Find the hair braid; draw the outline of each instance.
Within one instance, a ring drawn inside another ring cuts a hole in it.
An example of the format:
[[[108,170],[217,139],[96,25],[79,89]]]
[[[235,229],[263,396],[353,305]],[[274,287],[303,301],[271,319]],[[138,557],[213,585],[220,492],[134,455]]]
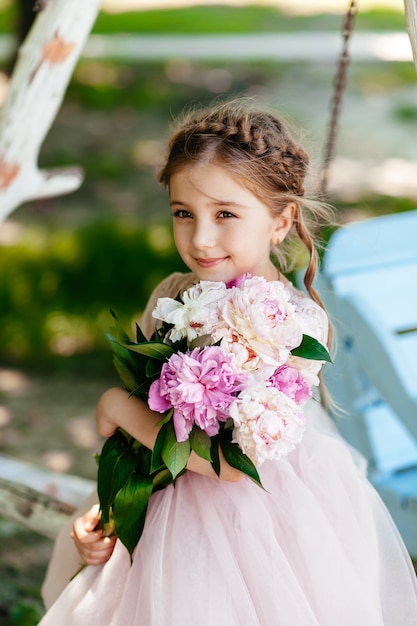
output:
[[[224,163],[239,175],[239,170],[245,168],[244,178],[254,181],[254,189],[259,186],[257,177],[267,181],[272,191],[291,193],[301,197],[304,193],[303,182],[307,172],[309,158],[306,152],[296,145],[287,132],[281,121],[268,113],[249,111],[227,105],[223,105],[206,114],[189,116],[180,128],[173,136],[169,145],[169,155],[167,163],[160,173],[159,180],[167,187],[172,172],[186,162],[218,160]]]

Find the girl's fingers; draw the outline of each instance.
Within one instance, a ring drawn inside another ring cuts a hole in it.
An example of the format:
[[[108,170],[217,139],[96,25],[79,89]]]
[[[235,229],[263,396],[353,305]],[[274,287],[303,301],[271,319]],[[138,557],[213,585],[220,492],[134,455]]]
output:
[[[116,540],[116,536],[111,538],[104,538],[98,542],[91,544],[81,543],[74,540],[79,553],[83,560],[90,565],[95,565],[104,563],[109,559],[113,551]]]
[[[78,549],[83,547],[87,550],[105,550],[113,546],[116,542],[116,537],[104,537],[100,536],[92,538],[88,536],[81,539],[71,534],[71,536]]]
[[[94,541],[101,537],[101,530],[95,530],[100,522],[99,505],[94,505],[86,514],[76,519],[73,524],[73,530],[72,535],[81,540],[85,538],[88,541]]]

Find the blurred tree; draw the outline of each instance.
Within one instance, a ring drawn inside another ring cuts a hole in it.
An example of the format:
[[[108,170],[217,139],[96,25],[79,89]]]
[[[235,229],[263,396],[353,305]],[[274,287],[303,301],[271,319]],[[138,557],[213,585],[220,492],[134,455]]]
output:
[[[12,211],[25,201],[69,193],[81,186],[82,174],[79,168],[55,168],[54,172],[39,169],[37,161],[40,148],[48,132],[60,106],[73,70],[99,10],[100,0],[52,0],[43,0],[41,5],[38,1],[35,6],[42,10],[20,49],[18,62],[12,75],[2,108],[0,122],[0,218],[4,219]]]

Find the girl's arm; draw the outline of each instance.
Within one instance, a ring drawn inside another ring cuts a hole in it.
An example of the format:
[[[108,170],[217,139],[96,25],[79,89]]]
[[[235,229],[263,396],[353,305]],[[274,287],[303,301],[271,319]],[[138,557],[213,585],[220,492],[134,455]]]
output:
[[[143,401],[129,394],[126,390],[115,387],[106,391],[99,400],[96,414],[98,433],[104,437],[109,437],[120,427],[148,448],[153,449],[159,429],[157,425],[161,418],[161,414],[151,411]],[[202,475],[210,477],[217,477],[210,463],[197,455],[192,451],[187,465],[187,469]],[[220,479],[232,482],[238,482],[243,476],[242,472],[228,465],[219,449],[220,459]]]

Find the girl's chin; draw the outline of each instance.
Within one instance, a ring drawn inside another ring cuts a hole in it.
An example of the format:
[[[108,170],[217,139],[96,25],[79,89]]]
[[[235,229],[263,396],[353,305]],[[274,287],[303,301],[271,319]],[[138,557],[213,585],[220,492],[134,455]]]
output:
[[[241,272],[237,275],[231,272],[196,272],[192,272],[196,275],[199,281],[205,281],[222,282],[226,284],[232,283],[238,279],[241,276]]]

